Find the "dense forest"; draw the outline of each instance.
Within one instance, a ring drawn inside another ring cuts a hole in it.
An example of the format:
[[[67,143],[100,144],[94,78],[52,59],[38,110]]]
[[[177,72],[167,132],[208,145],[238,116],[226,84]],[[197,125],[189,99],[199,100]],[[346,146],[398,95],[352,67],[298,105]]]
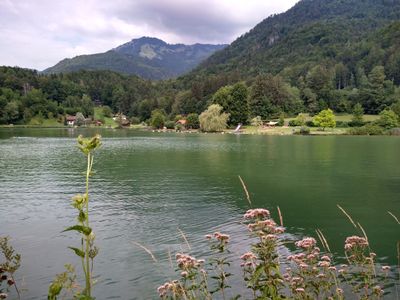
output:
[[[83,71],[54,75],[44,75],[32,70],[7,67],[0,67],[0,124],[27,123],[32,117],[52,118],[81,111],[85,116],[93,115],[93,105],[107,105],[114,112],[120,112],[143,121],[149,120],[152,110],[159,109],[172,119],[177,114],[202,113],[212,102],[222,105],[225,111],[231,114],[230,124],[245,123],[253,117],[258,116],[265,120],[278,118],[281,114],[292,115],[302,112],[316,113],[325,108],[330,108],[337,112],[351,112],[356,104],[360,103],[366,113],[376,114],[389,107],[399,107],[400,93],[400,2],[393,0],[341,0],[303,0],[285,13],[269,17],[229,46],[213,55],[192,72],[180,78],[155,82],[107,71]]]

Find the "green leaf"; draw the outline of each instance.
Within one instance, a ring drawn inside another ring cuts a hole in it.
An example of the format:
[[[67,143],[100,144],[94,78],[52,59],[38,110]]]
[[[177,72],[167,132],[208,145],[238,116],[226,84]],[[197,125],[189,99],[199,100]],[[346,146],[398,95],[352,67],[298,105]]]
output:
[[[48,295],[48,300],[56,300],[58,295],[59,295],[63,287],[60,283],[55,282],[50,285]]]
[[[92,232],[92,229],[89,227],[84,226],[80,225],[76,225],[69,227],[61,232],[72,231],[77,231],[87,236]]]
[[[67,247],[70,249],[74,251],[76,255],[77,255],[83,258],[85,257],[85,253],[80,249],[73,247]]]
[[[82,223],[86,220],[86,213],[84,211],[80,210],[79,213],[78,217],[78,221]]]

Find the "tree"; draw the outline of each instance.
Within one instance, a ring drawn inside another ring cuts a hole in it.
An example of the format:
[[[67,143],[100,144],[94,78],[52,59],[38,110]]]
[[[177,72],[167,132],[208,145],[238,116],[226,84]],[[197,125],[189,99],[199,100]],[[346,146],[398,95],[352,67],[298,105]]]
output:
[[[359,103],[358,103],[354,106],[353,111],[352,124],[356,126],[362,126],[364,123],[363,118],[364,110],[361,104]]]
[[[314,118],[313,122],[315,126],[322,128],[322,130],[325,130],[325,128],[332,128],[336,127],[336,124],[335,117],[332,110],[330,109],[325,109],[327,110],[323,110]]]
[[[165,114],[162,110],[158,109],[154,110],[153,110],[151,114],[151,126],[158,129],[163,128],[165,123]]]
[[[245,84],[240,82],[236,84],[232,87],[231,94],[231,100],[229,113],[230,113],[229,123],[235,125],[240,124],[244,124],[248,122],[249,113],[248,100],[248,90]]]
[[[380,117],[377,121],[377,123],[378,125],[387,129],[389,129],[394,128],[399,126],[399,118],[397,114],[393,111],[389,109],[384,109],[380,114],[379,113]]]
[[[75,123],[77,126],[81,126],[84,125],[85,121],[85,118],[81,112],[77,112],[75,118],[76,116]]]
[[[232,86],[226,86],[221,88],[214,94],[213,99],[213,103],[218,104],[223,107],[224,112],[230,113],[229,124],[234,125],[241,123],[247,123],[249,111],[248,104],[248,90],[245,84],[240,82]]]
[[[229,118],[229,114],[225,113],[222,112],[223,108],[219,105],[218,104],[214,104],[210,106],[209,106],[206,111],[203,112],[199,117],[200,127],[202,131],[207,132],[216,132],[223,131],[227,126],[227,122]]]
[[[186,119],[187,123],[187,127],[193,129],[198,129],[200,124],[199,123],[199,118],[198,114],[194,113],[192,113],[188,115]]]

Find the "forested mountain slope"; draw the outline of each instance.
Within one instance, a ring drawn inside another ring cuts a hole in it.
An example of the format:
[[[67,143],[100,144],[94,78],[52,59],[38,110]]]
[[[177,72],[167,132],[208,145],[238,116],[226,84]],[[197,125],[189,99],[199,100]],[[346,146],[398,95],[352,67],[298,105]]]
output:
[[[131,75],[137,75],[143,78],[150,79],[162,79],[173,78],[191,70],[216,51],[221,49],[227,45],[196,44],[192,45],[176,44],[168,44],[161,40],[155,38],[143,37],[131,41],[106,52],[89,55],[82,55],[69,59],[65,59],[61,61],[54,66],[44,70],[44,74],[72,72],[82,70],[108,70]]]

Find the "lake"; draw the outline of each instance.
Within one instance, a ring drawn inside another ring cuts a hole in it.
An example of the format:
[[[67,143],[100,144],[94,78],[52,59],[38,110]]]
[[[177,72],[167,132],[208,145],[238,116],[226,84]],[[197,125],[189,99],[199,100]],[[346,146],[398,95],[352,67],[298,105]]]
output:
[[[91,184],[91,224],[95,231],[100,252],[95,262],[96,285],[94,294],[99,299],[157,299],[156,287],[175,276],[168,259],[168,252],[189,251],[178,229],[185,233],[196,257],[207,258],[208,247],[203,235],[219,230],[232,235],[232,258],[246,251],[247,229],[239,223],[248,206],[238,175],[246,182],[254,206],[269,208],[276,218],[276,207],[280,206],[287,231],[296,237],[315,235],[315,229],[319,228],[324,232],[333,251],[343,255],[344,237],[357,233],[336,205],[341,205],[366,229],[373,250],[382,258],[382,263],[396,265],[396,242],[399,237],[399,227],[386,211],[400,215],[400,139],[395,137],[309,136],[257,136],[243,135],[154,133],[129,130],[63,129],[0,129],[0,235],[10,235],[14,246],[22,255],[22,266],[17,275],[26,290],[22,299],[45,299],[49,284],[56,274],[62,272],[64,263],[73,263],[79,269],[79,259],[66,247],[79,245],[79,237],[73,233],[60,233],[64,228],[75,223],[75,210],[69,205],[72,195],[84,192],[85,158],[75,146],[78,134],[91,135],[98,132],[103,136],[103,146],[95,155],[94,168],[96,172]],[[159,262],[154,263],[149,255],[133,243],[138,242],[152,250]],[[240,283],[234,280],[236,289],[240,289]]]

